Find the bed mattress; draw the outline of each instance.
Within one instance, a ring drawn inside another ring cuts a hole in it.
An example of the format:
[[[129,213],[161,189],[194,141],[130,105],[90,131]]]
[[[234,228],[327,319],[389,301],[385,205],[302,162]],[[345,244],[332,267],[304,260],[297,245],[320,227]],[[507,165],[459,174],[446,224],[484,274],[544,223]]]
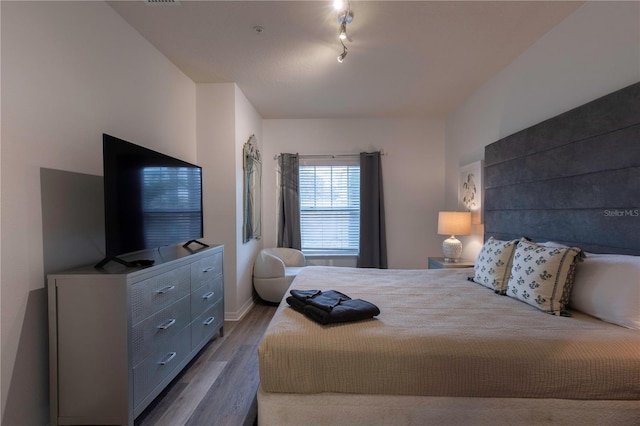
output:
[[[383,270],[311,266],[303,268],[290,288],[301,289],[338,290],[352,297],[368,300],[380,308],[381,314],[370,320],[324,326],[314,322],[282,303],[273,318],[258,349],[261,386],[266,393],[339,393],[471,397],[552,398],[603,400],[640,400],[640,333],[575,312],[570,318],[552,316],[511,298],[497,295],[487,288],[468,281],[471,270]]]

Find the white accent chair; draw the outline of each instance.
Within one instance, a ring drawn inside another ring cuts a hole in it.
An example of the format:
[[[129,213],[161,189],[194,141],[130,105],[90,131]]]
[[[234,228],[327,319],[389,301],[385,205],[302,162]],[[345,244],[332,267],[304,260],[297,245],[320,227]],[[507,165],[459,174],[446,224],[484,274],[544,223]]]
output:
[[[261,299],[268,302],[279,303],[290,286],[293,280],[301,268],[305,266],[305,256],[301,251],[289,248],[270,248],[261,250],[256,259],[254,264],[253,277],[253,283],[256,291]]]

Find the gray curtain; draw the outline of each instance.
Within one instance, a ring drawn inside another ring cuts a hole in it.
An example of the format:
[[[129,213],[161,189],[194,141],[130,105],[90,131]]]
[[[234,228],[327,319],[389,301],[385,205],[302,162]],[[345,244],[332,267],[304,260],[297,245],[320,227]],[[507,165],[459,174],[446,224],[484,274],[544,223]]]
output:
[[[380,152],[360,153],[360,246],[357,267],[374,268],[387,269],[387,255],[382,174]]]
[[[299,196],[299,158],[298,154],[292,154],[282,153],[279,158],[279,167],[280,181],[279,188],[280,194],[279,207],[277,247],[301,249],[300,219]]]

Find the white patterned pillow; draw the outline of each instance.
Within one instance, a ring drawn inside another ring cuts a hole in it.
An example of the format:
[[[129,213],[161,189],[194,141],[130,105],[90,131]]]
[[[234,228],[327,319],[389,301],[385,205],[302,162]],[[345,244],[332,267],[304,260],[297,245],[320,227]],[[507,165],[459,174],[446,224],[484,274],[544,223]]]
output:
[[[492,289],[497,293],[501,294],[505,294],[511,271],[511,267],[514,251],[519,240],[506,241],[494,239],[494,237],[490,237],[484,244],[479,254],[474,266],[474,274],[473,281],[477,283]]]
[[[571,285],[575,263],[581,254],[581,250],[573,247],[566,248],[554,247],[546,247],[526,241],[520,241],[516,247],[510,277],[507,288],[507,295],[522,301],[550,314],[558,315],[565,314],[565,302],[568,298],[565,293],[565,286]]]
[[[565,284],[562,297],[560,301],[563,306],[567,306],[569,303],[572,291],[575,278],[577,261],[573,262],[567,278],[566,284]],[[570,247],[556,242],[550,241],[545,242],[540,242],[536,244],[546,247],[557,248],[572,248]],[[580,261],[584,259],[585,255],[583,251],[580,251],[580,254],[577,260]]]

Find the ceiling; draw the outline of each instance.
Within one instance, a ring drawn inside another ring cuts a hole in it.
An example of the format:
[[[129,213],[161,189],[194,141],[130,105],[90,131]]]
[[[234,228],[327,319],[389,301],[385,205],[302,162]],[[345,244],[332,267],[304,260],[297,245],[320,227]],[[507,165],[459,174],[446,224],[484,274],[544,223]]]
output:
[[[235,82],[263,118],[335,118],[421,116],[447,116],[479,87],[580,6],[581,1],[351,1],[354,18],[346,29],[352,41],[346,41],[349,53],[342,64],[336,60],[342,49],[338,38],[339,22],[331,1],[181,1],[175,4],[149,4],[144,0],[108,2],[112,8],[181,70],[196,83]],[[254,31],[255,26],[263,27],[263,32]]]

